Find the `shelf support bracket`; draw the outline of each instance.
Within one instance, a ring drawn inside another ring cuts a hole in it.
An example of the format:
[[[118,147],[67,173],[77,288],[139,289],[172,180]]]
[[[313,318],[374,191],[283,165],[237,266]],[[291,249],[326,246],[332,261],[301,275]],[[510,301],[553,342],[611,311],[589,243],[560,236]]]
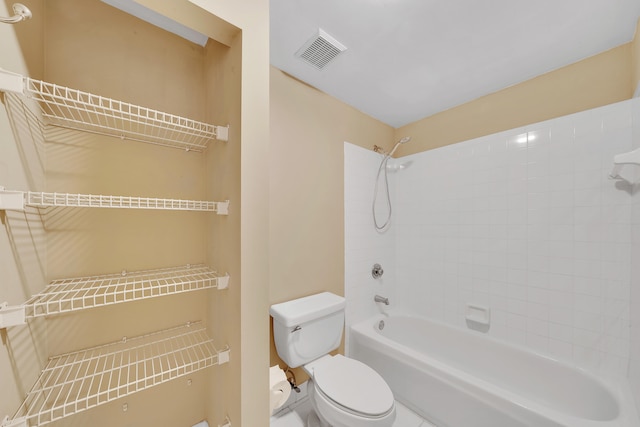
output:
[[[9,306],[7,302],[0,303],[0,329],[9,327],[14,326],[22,325],[26,324],[26,314],[25,306]],[[1,425],[4,427],[4,424]]]
[[[228,215],[229,204],[230,202],[231,201],[227,200],[223,202],[216,202],[216,213],[219,215]]]
[[[229,362],[230,354],[230,348],[227,346],[226,348],[217,352],[217,364],[220,365]]]
[[[5,92],[11,92],[20,94],[24,94],[25,87],[24,78],[22,75],[10,72],[6,70],[0,68],[0,91]]]
[[[229,125],[225,126],[215,126],[215,131],[216,139],[218,140],[227,142],[229,138]]]
[[[220,277],[218,277],[217,280],[217,288],[218,290],[227,289],[229,285],[229,281],[230,277],[228,273],[225,274],[227,275]]]
[[[16,191],[7,191],[4,186],[0,186],[0,210],[10,210],[25,211],[25,199],[24,192]]]
[[[17,419],[11,420],[10,420],[8,416],[5,416],[5,417],[0,425],[2,427],[29,427],[27,423],[27,421],[25,417],[15,418]]]

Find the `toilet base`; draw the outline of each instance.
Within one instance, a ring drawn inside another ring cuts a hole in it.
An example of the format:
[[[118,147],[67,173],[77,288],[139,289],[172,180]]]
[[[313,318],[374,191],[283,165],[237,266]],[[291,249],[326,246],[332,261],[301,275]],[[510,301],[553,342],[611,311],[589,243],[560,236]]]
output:
[[[307,420],[306,427],[332,427],[327,424],[322,422],[318,416],[315,411],[312,410],[308,415]]]

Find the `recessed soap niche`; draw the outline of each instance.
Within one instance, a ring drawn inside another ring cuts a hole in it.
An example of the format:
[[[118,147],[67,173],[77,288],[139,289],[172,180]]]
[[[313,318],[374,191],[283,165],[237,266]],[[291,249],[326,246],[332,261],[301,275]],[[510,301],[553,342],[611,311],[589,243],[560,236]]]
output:
[[[467,303],[466,307],[465,316],[465,320],[468,328],[481,332],[485,333],[489,331],[490,327],[491,315],[491,311],[489,307],[477,304],[471,303]]]

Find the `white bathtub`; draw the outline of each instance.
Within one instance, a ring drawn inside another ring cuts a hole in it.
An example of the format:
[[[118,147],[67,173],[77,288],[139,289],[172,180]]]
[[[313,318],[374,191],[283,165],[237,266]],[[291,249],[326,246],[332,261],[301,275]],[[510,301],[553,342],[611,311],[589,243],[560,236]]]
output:
[[[350,356],[367,364],[379,372],[389,384],[396,399],[439,427],[639,427],[640,423],[628,391],[621,387],[610,386],[585,371],[559,361],[530,352],[478,333],[407,315],[380,316],[352,326],[350,332]],[[378,327],[381,319],[386,324],[381,331]]]

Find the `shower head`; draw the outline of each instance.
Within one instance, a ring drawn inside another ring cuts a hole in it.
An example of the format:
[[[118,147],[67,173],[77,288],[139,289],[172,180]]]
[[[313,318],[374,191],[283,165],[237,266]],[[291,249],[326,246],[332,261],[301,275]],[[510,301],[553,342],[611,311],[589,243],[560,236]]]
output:
[[[387,156],[389,157],[393,155],[397,148],[402,144],[404,144],[410,141],[412,137],[406,136],[396,142],[396,143],[392,149],[388,154]]]

